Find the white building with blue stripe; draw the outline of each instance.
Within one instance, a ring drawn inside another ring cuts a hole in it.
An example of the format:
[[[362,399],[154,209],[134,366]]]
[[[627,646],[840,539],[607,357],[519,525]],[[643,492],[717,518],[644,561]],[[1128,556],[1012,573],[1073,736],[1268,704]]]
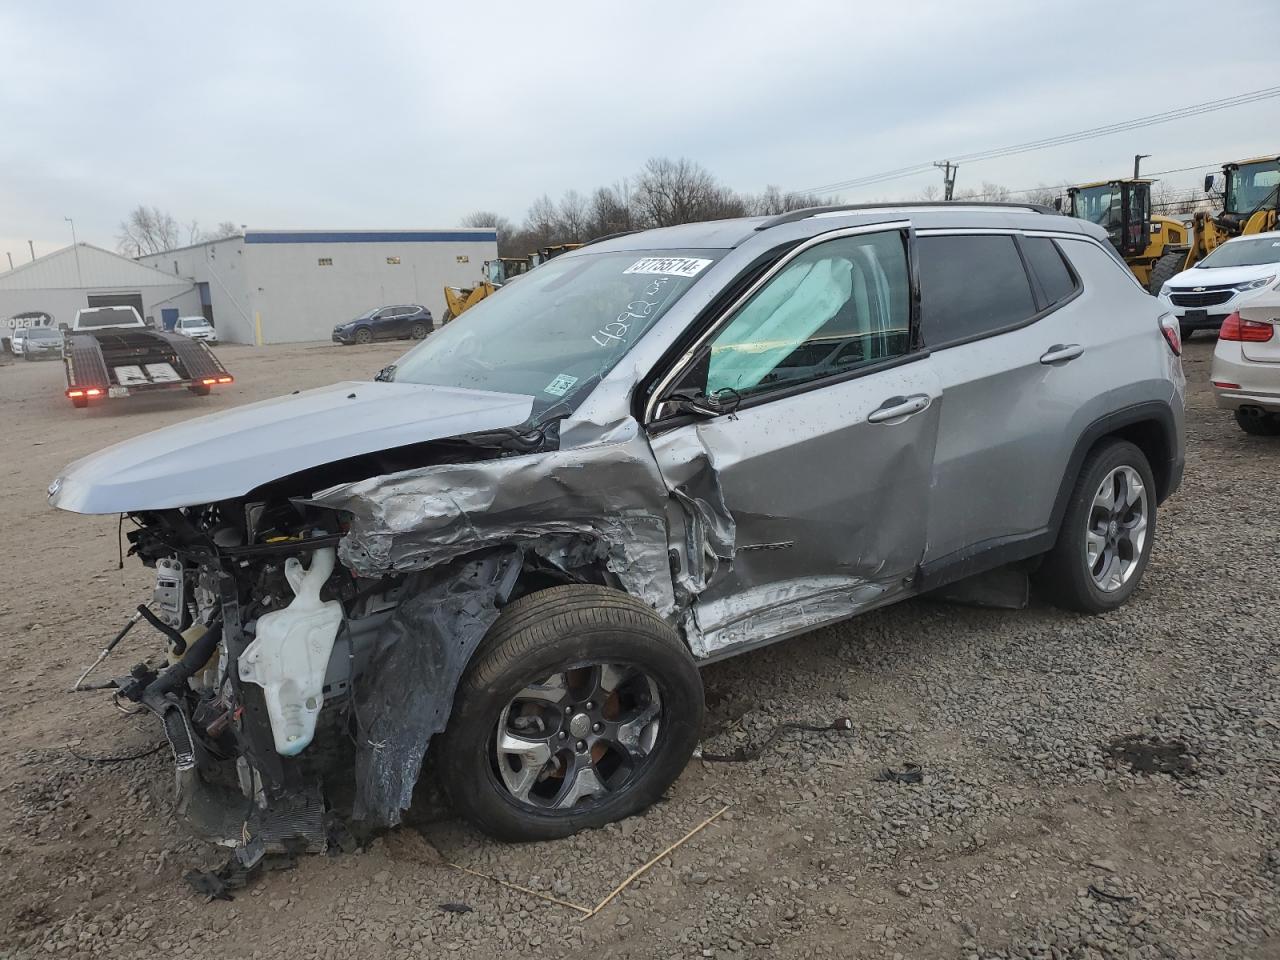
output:
[[[191,286],[167,308],[174,316],[203,315],[212,321],[222,342],[261,344],[329,340],[333,327],[377,307],[414,304],[428,307],[438,326],[445,311],[444,286],[470,286],[480,279],[484,262],[497,257],[496,233],[491,228],[431,230],[247,230],[243,236],[186,247],[140,258],[140,262]],[[159,325],[173,318],[167,315],[155,318]]]

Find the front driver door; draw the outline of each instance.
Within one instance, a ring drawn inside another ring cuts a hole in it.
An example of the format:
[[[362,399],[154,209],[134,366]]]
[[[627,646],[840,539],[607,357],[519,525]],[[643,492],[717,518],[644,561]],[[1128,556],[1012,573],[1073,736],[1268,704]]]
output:
[[[694,603],[695,628],[689,632],[695,654],[708,658],[794,633],[884,603],[908,589],[924,551],[941,391],[926,354],[920,351],[909,224],[837,231],[804,243],[777,265],[716,325],[681,368],[661,386],[650,426],[651,445],[670,487],[678,489],[691,479],[693,450],[710,458],[736,527],[733,562],[721,566]],[[702,395],[704,414],[681,418],[671,394]],[[680,564],[694,562],[675,547]],[[711,415],[717,403],[733,410]]]

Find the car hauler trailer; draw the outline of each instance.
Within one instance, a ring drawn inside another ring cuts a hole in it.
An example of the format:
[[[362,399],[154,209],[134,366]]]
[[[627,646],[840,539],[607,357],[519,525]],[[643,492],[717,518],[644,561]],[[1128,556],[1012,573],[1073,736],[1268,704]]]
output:
[[[77,409],[88,406],[91,400],[123,397],[143,392],[184,388],[197,395],[207,395],[214,386],[233,383],[233,379],[205,342],[148,327],[131,305],[80,309],[64,339],[63,356],[67,381],[66,395]]]

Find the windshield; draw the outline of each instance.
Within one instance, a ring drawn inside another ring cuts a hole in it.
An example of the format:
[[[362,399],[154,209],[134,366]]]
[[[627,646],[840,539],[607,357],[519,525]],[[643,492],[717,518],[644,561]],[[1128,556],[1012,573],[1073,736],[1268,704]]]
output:
[[[1274,160],[1244,165],[1228,172],[1225,205],[1225,211],[1240,214],[1249,214],[1259,209],[1269,209],[1277,206],[1277,187],[1280,183],[1280,161]]]
[[[607,373],[723,252],[718,250],[608,252],[550,260],[476,305],[403,356],[394,369],[394,380],[529,395],[535,397],[534,417],[556,405],[574,409],[597,380]]]
[[[373,308],[361,314],[354,319],[358,320],[367,320],[373,318],[380,308]]]
[[[76,320],[76,326],[81,329],[86,329],[96,327],[130,325],[141,325],[138,316],[131,307],[108,307],[81,311]]]
[[[1122,217],[1122,192],[1119,186],[1105,185],[1077,190],[1073,197],[1072,215],[1106,228],[1120,224]]]
[[[1261,237],[1236,240],[1225,243],[1217,248],[1196,266],[1200,268],[1212,268],[1263,265],[1280,263],[1280,237]]]
[[[184,328],[201,327],[206,326],[206,320],[202,317],[190,317],[188,318],[180,318],[178,322],[179,326]]]
[[[55,329],[36,327],[27,330],[26,337],[33,339],[47,339],[52,340],[61,339],[61,333]]]

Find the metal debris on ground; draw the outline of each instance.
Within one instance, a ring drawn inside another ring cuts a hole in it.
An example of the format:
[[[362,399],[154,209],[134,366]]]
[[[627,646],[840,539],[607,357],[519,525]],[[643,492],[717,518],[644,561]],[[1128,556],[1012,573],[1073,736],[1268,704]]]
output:
[[[900,771],[885,767],[872,779],[877,782],[892,782],[910,784],[918,784],[923,782],[923,771],[918,764],[907,762]]]
[[[1130,903],[1137,899],[1135,896],[1112,893],[1101,888],[1093,884],[1089,884],[1087,889],[1090,896],[1097,900],[1104,902],[1119,903]]]
[[[473,912],[473,909],[469,904],[457,902],[445,902],[438,905],[439,909],[444,912],[462,914]]]
[[[790,731],[815,732],[840,731],[849,731],[854,728],[851,719],[842,716],[825,725],[815,725],[800,723],[779,723],[764,740],[752,748],[738,747],[730,754],[720,754],[701,752],[694,755],[706,762],[745,762],[759,759],[783,733]]]
[[[1116,737],[1103,746],[1103,751],[1114,764],[1125,763],[1133,774],[1148,775],[1158,773],[1179,777],[1194,775],[1197,771],[1196,758],[1189,753],[1187,745],[1181,741],[1165,741],[1157,737],[1140,734],[1129,734]]]

